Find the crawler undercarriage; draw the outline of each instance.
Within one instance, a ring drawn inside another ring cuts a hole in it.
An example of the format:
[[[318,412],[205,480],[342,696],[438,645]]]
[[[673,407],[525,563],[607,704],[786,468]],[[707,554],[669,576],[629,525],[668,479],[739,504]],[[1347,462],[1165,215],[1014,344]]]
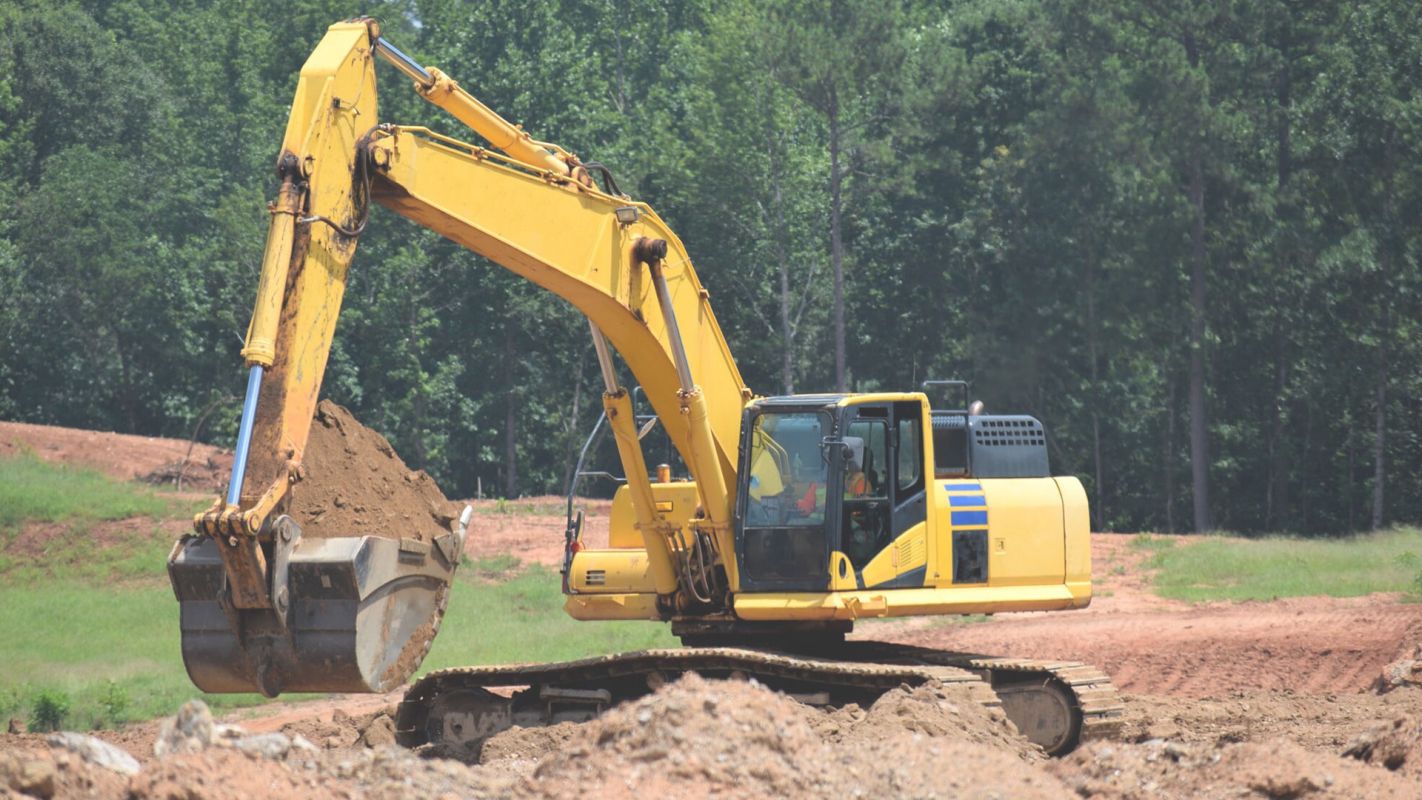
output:
[[[996,658],[884,643],[850,642],[837,649],[833,658],[724,647],[649,650],[547,664],[453,668],[430,673],[410,687],[400,706],[396,722],[398,742],[411,748],[426,745],[474,749],[490,736],[512,726],[530,727],[591,719],[613,705],[644,695],[689,671],[711,678],[754,679],[805,703],[820,706],[867,705],[892,688],[934,681],[963,685],[984,705],[1000,707],[1026,737],[1054,756],[1069,752],[1081,741],[1109,736],[1120,728],[1123,708],[1108,675],[1093,667],[1075,662]],[[509,694],[490,690],[524,687]]]

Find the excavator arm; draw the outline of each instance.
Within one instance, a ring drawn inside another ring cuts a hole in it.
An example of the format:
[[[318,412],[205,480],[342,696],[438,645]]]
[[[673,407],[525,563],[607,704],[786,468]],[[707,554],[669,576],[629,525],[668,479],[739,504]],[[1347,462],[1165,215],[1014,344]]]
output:
[[[418,664],[443,608],[443,592],[457,562],[457,544],[416,565],[397,532],[350,531],[351,542],[301,543],[298,521],[282,516],[287,489],[303,477],[303,457],[352,259],[372,200],[558,295],[588,318],[606,387],[604,402],[621,455],[658,595],[673,609],[721,604],[736,582],[730,524],[741,408],[750,397],[684,247],[651,207],[596,185],[577,157],[505,121],[437,69],[422,67],[382,39],[375,20],[357,19],[333,25],[303,67],[277,165],[279,177],[253,314],[243,351],[248,380],[230,489],[194,521],[197,535],[177,543],[169,571],[183,608],[184,654],[193,681],[208,691],[382,690],[403,681]],[[669,523],[657,512],[634,424],[629,394],[617,381],[610,348],[623,357],[692,473],[699,495],[700,513],[687,525]],[[414,83],[417,92],[478,132],[492,147],[469,144],[422,128],[380,122],[375,62],[385,58]],[[305,584],[326,590],[303,596]]]

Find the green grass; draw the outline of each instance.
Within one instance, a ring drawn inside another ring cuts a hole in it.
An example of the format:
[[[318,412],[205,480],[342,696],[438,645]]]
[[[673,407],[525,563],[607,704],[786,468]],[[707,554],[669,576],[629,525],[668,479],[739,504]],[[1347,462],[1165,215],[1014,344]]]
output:
[[[0,661],[0,717],[31,716],[36,700],[45,692],[60,692],[70,700],[70,709],[64,723],[66,728],[85,729],[173,713],[183,701],[200,694],[188,681],[180,656],[176,601],[167,585],[134,586],[118,589],[66,580],[42,586],[0,587]],[[219,708],[255,702],[258,696],[232,696],[205,698]],[[128,698],[121,709],[105,707],[115,694],[115,686]]]
[[[191,501],[177,501],[135,484],[115,480],[94,471],[50,464],[29,453],[0,460],[0,532],[13,529],[23,521],[108,520],[140,516],[163,517],[174,513],[174,505],[191,506]]]
[[[560,660],[614,652],[678,645],[666,623],[636,621],[579,622],[564,613],[560,574],[555,570],[533,564],[502,583],[490,583],[471,574],[462,574],[452,591],[443,625],[420,672],[459,665]]]
[[[1282,537],[1247,539],[1213,537],[1189,546],[1160,546],[1154,540],[1142,545],[1154,552],[1144,566],[1159,571],[1154,580],[1155,591],[1162,596],[1191,602],[1261,600],[1310,595],[1357,596],[1377,592],[1422,593],[1422,529],[1403,528],[1379,533],[1338,539],[1309,539]]]
[[[480,513],[491,513],[509,516],[563,516],[567,510],[564,501],[557,501],[526,499],[512,499],[498,498],[491,504],[481,504],[476,507]]]
[[[1130,543],[1130,547],[1135,550],[1156,553],[1174,548],[1179,541],[1169,536],[1146,533],[1141,533],[1133,537]]]
[[[0,587],[0,685],[0,718],[31,717],[38,698],[60,692],[70,703],[64,726],[80,730],[171,714],[187,699],[199,695],[217,709],[262,703],[258,695],[203,695],[190,684],[180,658],[177,604],[166,582],[148,581],[119,587],[65,580],[43,584]],[[647,622],[577,622],[565,616],[558,572],[537,566],[523,569],[504,582],[492,583],[474,574],[458,577],[442,629],[421,671],[457,665],[567,659],[603,653],[676,644],[665,625]],[[161,573],[164,560],[160,555],[151,568]]]

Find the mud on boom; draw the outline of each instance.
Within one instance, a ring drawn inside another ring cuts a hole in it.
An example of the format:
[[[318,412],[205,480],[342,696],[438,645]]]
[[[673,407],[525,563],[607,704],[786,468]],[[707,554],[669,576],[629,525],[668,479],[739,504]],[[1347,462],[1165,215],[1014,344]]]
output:
[[[588,320],[605,387],[603,406],[628,480],[614,499],[610,547],[585,548],[577,524],[567,531],[566,611],[581,621],[640,619],[670,625],[686,647],[554,664],[448,670],[428,675],[409,690],[398,721],[401,742],[469,745],[504,727],[587,717],[684,672],[756,678],[812,703],[864,702],[905,681],[941,680],[974,686],[985,703],[999,704],[1029,737],[1056,753],[1118,725],[1121,708],[1105,675],[1088,666],[936,651],[844,639],[858,619],[1081,608],[1091,600],[1087,499],[1077,479],[1049,475],[1043,426],[1031,417],[969,413],[966,401],[935,409],[924,392],[758,397],[745,385],[683,244],[650,207],[621,193],[608,169],[531,136],[500,117],[439,70],[418,64],[382,38],[376,21],[362,18],[333,25],[303,66],[277,163],[280,178],[245,349],[249,378],[231,483],[170,556],[169,572],[180,603],[184,659],[193,682],[206,691],[387,691],[411,677],[437,631],[470,520],[468,512],[446,535],[425,542],[399,530],[351,530],[341,538],[301,538],[302,520],[285,515],[288,488],[303,477],[302,461],[351,260],[374,201],[560,296]],[[389,61],[417,93],[478,133],[483,145],[381,119],[375,61]],[[619,382],[615,355],[636,379],[690,474],[685,481],[649,475],[628,389]],[[502,685],[528,687],[510,698],[487,690]]]

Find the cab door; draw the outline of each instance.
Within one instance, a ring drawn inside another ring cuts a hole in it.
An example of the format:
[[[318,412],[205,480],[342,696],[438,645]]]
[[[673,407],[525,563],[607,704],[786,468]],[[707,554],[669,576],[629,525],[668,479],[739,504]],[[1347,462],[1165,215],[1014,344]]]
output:
[[[926,485],[921,404],[910,401],[856,406],[847,411],[841,471],[842,500],[838,544],[856,574],[855,584],[861,588],[922,586],[926,572]]]

